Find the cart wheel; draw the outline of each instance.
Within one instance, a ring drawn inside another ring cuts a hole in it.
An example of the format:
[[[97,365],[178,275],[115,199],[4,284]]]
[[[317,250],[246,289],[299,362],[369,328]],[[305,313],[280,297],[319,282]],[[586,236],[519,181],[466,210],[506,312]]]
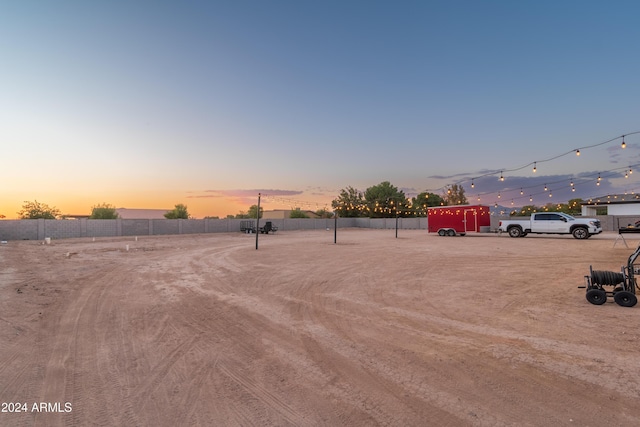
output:
[[[446,231],[444,229],[440,229],[439,231],[438,229],[438,235],[440,236],[444,236],[446,235]]]
[[[617,304],[624,307],[632,307],[636,305],[637,301],[637,297],[632,293],[628,291],[619,291],[614,294],[614,299]]]
[[[592,304],[597,305],[601,305],[605,303],[607,298],[606,292],[604,290],[600,289],[592,289],[586,292],[586,299]]]
[[[450,236],[455,236],[456,232],[454,231],[456,230],[450,229],[447,231],[447,235]]]

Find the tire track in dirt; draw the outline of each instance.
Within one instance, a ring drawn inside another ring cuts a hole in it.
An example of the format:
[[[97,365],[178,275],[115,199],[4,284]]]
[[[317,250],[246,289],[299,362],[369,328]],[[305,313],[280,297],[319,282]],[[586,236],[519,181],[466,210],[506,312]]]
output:
[[[216,365],[219,371],[238,384],[245,390],[251,394],[260,401],[264,403],[268,408],[276,411],[287,421],[292,425],[299,425],[305,419],[283,399],[251,379],[248,375],[241,374],[241,370],[233,366],[236,364],[224,359],[220,359]]]
[[[71,414],[76,421],[82,422],[82,415],[88,407],[97,409],[98,416],[107,416],[107,402],[100,400],[102,385],[99,376],[97,352],[98,342],[94,331],[101,320],[101,307],[110,300],[105,297],[108,293],[108,287],[125,279],[129,272],[121,266],[110,265],[91,278],[84,278],[86,286],[81,286],[73,298],[65,301],[63,314],[58,321],[54,332],[57,337],[54,347],[50,351],[44,370],[43,387],[40,393],[40,402],[71,402],[76,408]],[[41,418],[47,423],[53,422],[51,414],[42,414]],[[93,393],[85,393],[88,388]],[[36,414],[36,422],[40,419]]]

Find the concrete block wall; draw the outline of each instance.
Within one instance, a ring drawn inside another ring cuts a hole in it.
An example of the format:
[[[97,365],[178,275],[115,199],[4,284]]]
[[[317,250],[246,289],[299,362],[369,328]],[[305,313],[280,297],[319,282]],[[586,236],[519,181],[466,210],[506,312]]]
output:
[[[78,237],[82,236],[81,221],[56,220],[35,220],[43,223],[43,228],[41,233],[39,229],[39,235],[42,233],[44,237],[49,237],[55,239],[61,239],[66,238],[69,236]]]
[[[119,231],[119,236],[133,236],[152,235],[153,233],[152,224],[153,226],[153,220],[139,219],[119,219],[115,221],[120,224]],[[166,221],[172,221],[171,219]]]
[[[84,235],[80,237],[99,237],[118,236],[118,220],[106,220],[86,219],[88,220],[81,219],[80,222],[86,222]]]
[[[239,232],[242,219],[224,219],[178,220],[159,219],[155,220],[141,219],[93,220],[84,219],[75,220],[0,220],[0,240],[43,240],[46,236],[54,239],[88,237],[131,236],[208,233]],[[281,231],[294,230],[304,230],[333,229],[335,219],[260,219],[261,227],[269,220]],[[395,229],[396,218],[338,218],[338,228],[349,228]],[[598,216],[605,231],[611,231],[640,220],[640,216],[628,216]],[[398,229],[427,229],[427,218],[398,218]],[[508,217],[491,217],[491,231],[496,231],[500,219],[508,219]]]
[[[39,238],[38,232],[39,220],[2,220],[0,223],[0,240],[38,240]]]
[[[158,235],[181,234],[180,232],[181,226],[180,222],[184,220],[176,219],[156,219],[154,220],[150,220],[151,226],[149,234]]]
[[[196,234],[208,232],[206,230],[206,224],[208,220],[203,219],[201,220],[193,219],[195,220],[180,220],[180,230],[181,234]]]

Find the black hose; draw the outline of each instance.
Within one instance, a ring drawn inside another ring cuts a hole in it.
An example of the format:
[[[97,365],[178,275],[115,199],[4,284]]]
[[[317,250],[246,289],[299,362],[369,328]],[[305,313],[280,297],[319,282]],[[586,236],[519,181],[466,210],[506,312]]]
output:
[[[619,284],[624,282],[624,276],[622,273],[618,273],[609,271],[595,271],[595,269],[592,273],[591,282],[602,286],[611,286]]]

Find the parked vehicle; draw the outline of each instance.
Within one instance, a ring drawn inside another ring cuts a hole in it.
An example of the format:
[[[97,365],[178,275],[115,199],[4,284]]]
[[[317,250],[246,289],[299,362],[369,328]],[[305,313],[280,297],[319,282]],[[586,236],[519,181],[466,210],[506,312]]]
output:
[[[489,231],[491,219],[490,218],[490,210],[488,206],[478,205],[462,205],[455,206],[429,207],[427,211],[428,215],[428,232],[437,232],[439,236],[454,236],[459,235],[463,236],[468,232],[479,232],[484,230]]]
[[[542,212],[532,214],[530,218],[526,218],[511,220],[502,220],[499,224],[498,232],[507,232],[510,237],[523,237],[530,233],[539,234],[572,234],[575,239],[587,239],[594,235],[602,232],[601,224],[599,220],[592,218],[576,218],[568,214],[557,212]]]
[[[256,220],[245,220],[240,222],[240,230],[245,233],[256,233]],[[269,232],[275,233],[278,229],[278,227],[273,225],[271,221],[267,221],[264,226],[259,228],[259,232],[262,234],[269,234]]]

